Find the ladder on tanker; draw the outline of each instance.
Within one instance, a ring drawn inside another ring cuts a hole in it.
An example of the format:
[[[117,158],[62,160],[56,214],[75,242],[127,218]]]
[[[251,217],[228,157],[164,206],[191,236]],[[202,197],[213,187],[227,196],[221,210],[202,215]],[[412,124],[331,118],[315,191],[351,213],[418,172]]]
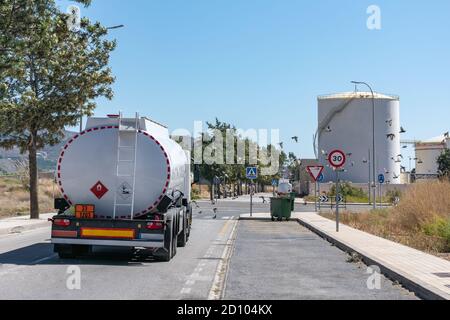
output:
[[[133,220],[135,197],[136,167],[139,124],[139,115],[137,112],[134,119],[124,119],[121,112],[119,113],[118,122],[119,127],[118,131],[117,148],[116,179],[116,189],[114,195],[114,200],[113,219],[127,217],[131,218]]]

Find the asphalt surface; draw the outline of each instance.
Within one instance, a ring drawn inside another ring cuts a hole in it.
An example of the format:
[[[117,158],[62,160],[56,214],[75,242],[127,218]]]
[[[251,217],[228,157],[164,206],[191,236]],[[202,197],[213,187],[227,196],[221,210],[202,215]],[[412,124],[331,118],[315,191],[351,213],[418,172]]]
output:
[[[368,276],[366,266],[360,262],[356,263],[348,262],[349,256],[345,253],[322,239],[296,222],[239,221],[234,251],[231,260],[225,292],[225,299],[297,299],[301,300],[318,299],[346,299],[357,300],[361,299],[402,300],[417,299],[414,295],[382,276],[380,289],[369,290],[367,284]]]
[[[52,246],[49,241],[50,228],[44,228],[19,234],[0,237],[0,299],[146,299],[150,300],[163,299],[207,299],[213,282],[219,260],[222,255],[224,247],[223,243],[228,239],[233,224],[238,222],[231,220],[195,219],[189,243],[185,248],[178,248],[177,255],[169,263],[155,262],[148,254],[134,255],[125,249],[96,248],[95,255],[78,259],[60,260],[52,251]],[[80,267],[81,290],[69,290],[67,284],[72,266]]]
[[[194,218],[190,241],[186,248],[179,248],[176,257],[168,263],[154,261],[146,252],[133,253],[129,250],[120,248],[96,248],[93,255],[77,259],[60,259],[54,254],[49,238],[51,229],[45,228],[0,237],[0,299],[45,299],[49,300],[68,299],[207,299],[216,283],[218,267],[235,225],[238,224],[238,232],[226,287],[226,298],[252,299],[275,298],[298,299],[375,298],[402,299],[410,296],[385,279],[381,292],[368,292],[362,288],[367,278],[365,271],[352,264],[346,263],[346,254],[331,246],[325,241],[294,223],[272,224],[259,224],[255,222],[237,221],[239,215],[250,212],[248,198],[244,197],[237,199],[222,199],[214,204],[206,200],[194,203]],[[81,290],[70,290],[67,285],[74,268],[80,269]],[[254,205],[254,212],[269,212],[270,205],[257,196]],[[297,204],[296,211],[312,211],[314,206]]]
[[[250,198],[247,194],[236,199],[231,198],[223,199],[217,199],[213,205],[210,201],[202,200],[196,201],[193,206],[201,213],[199,217],[209,219],[217,215],[217,218],[235,216],[237,217],[241,214],[249,213],[250,209]],[[264,194],[260,195],[256,195],[253,199],[253,212],[266,213],[270,212],[270,200],[271,194]],[[369,205],[363,205],[341,204],[341,210],[357,213],[370,211],[373,207]],[[295,203],[295,212],[315,212],[315,205],[311,204]],[[332,210],[329,204],[326,206],[322,206],[321,209],[324,212],[335,211],[335,206]],[[216,213],[214,212],[214,208],[217,208]]]

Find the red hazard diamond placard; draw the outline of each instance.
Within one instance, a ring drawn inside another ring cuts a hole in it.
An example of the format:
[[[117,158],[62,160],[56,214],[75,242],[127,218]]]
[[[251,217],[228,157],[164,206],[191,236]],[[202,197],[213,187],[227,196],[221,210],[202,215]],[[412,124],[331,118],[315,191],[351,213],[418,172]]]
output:
[[[101,183],[103,182],[98,181],[90,190],[98,199],[101,199],[109,190]]]

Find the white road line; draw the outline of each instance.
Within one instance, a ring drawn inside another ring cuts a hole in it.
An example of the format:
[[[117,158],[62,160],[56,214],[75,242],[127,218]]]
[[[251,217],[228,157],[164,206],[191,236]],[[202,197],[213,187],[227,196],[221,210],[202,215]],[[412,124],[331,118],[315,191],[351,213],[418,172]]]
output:
[[[215,261],[205,261],[204,259],[208,259],[214,257],[212,256],[217,256],[218,252],[215,251],[220,250],[222,244],[227,241],[225,232],[228,228],[228,224],[237,224],[237,221],[230,222],[235,217],[225,217],[227,221],[222,229],[218,238],[214,241],[211,244],[204,255],[203,260],[198,263],[192,274],[188,276],[185,282],[183,287],[179,293],[183,295],[188,295],[192,292],[192,288],[197,281],[210,282],[212,277],[208,276],[203,276],[201,275],[204,269],[207,264],[216,263]],[[231,233],[232,235],[234,228],[232,228]],[[214,274],[213,283],[216,276]],[[222,251],[222,260],[224,254]],[[226,252],[226,249],[222,250]],[[216,274],[218,269],[216,268]],[[220,242],[219,244],[216,242]],[[210,293],[207,294],[210,295]]]
[[[233,221],[233,227],[231,231],[225,247],[221,258],[218,264],[212,286],[209,293],[208,300],[220,300],[222,297],[225,289],[229,263],[233,250],[234,246],[234,242],[238,221]]]
[[[194,285],[196,281],[194,280],[187,280],[185,283],[185,285],[186,287]]]
[[[183,289],[179,292],[182,294],[189,294],[190,293],[192,289],[190,288],[181,288]]]
[[[50,260],[57,256],[57,254],[53,254],[53,255],[43,258],[33,261],[31,264],[37,264],[45,261]]]

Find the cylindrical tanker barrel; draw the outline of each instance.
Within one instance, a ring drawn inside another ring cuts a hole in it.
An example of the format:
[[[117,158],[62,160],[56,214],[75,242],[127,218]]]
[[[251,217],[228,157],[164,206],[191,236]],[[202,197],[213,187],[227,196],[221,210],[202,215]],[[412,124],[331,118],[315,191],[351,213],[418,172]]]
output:
[[[142,130],[136,131],[131,129],[129,133],[119,133],[119,126],[101,126],[86,130],[70,139],[64,147],[58,160],[57,179],[61,192],[70,205],[81,204],[88,204],[95,205],[95,212],[96,218],[111,219],[111,218],[124,219],[141,216],[157,211],[157,207],[166,194],[171,194],[176,191],[185,194],[186,179],[189,175],[188,168],[189,160],[183,149],[167,135],[155,134]]]

